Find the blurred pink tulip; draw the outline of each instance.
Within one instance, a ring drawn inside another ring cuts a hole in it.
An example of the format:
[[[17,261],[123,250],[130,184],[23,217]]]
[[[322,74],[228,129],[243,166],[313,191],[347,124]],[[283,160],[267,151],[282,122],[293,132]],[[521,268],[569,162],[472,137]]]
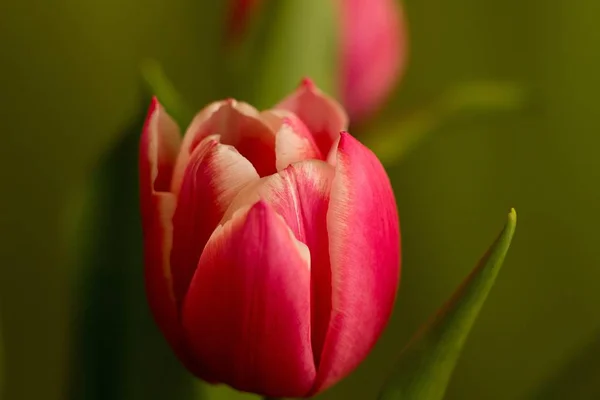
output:
[[[341,28],[340,38],[341,42],[340,54],[342,63],[340,87],[343,102],[353,121],[363,119],[373,114],[383,103],[404,71],[407,54],[407,35],[403,9],[397,0],[332,0],[338,2]],[[243,33],[251,13],[258,9],[264,0],[232,0],[229,23],[231,37],[240,37]]]
[[[246,103],[229,100],[212,103],[197,114],[181,141],[177,125],[155,99],[151,105],[140,144],[140,183],[145,249],[145,275],[148,301],[158,325],[179,358],[194,375],[214,383],[225,383],[237,389],[270,396],[303,397],[322,391],[351,372],[366,356],[382,332],[392,310],[400,274],[399,224],[393,191],[383,167],[373,153],[344,131],[348,120],[343,109],[306,79],[298,89],[274,108],[261,113]]]

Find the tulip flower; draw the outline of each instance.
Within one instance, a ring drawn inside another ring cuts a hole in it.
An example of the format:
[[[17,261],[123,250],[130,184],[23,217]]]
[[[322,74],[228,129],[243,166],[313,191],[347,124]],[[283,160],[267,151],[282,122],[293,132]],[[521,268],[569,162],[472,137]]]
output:
[[[374,113],[383,103],[404,71],[407,53],[407,35],[403,9],[397,0],[334,0],[339,8],[340,24],[340,50],[341,67],[339,84],[343,102],[353,121],[363,119]],[[230,0],[229,30],[230,36],[239,38],[243,33],[252,13],[260,10],[260,5],[265,0]]]
[[[151,105],[140,143],[140,185],[145,254],[145,276],[148,301],[159,328],[183,364],[195,375],[210,382],[227,384],[237,389],[269,396],[308,397],[331,386],[352,371],[366,356],[382,332],[392,310],[400,274],[399,224],[393,192],[387,175],[375,155],[344,130],[348,121],[343,109],[306,79],[298,89],[271,110],[260,112],[248,104],[229,99],[210,104],[197,114],[181,141],[177,126],[155,99]]]

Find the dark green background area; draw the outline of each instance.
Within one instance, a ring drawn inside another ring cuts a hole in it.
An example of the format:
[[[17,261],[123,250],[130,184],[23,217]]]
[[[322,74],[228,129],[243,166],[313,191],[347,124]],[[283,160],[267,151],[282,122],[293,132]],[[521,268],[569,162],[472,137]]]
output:
[[[501,275],[471,335],[448,392],[447,399],[536,399],[542,384],[557,373],[600,330],[600,253],[596,252],[600,219],[600,146],[598,108],[600,57],[600,4],[595,0],[560,1],[556,0],[413,0],[405,2],[410,25],[410,64],[407,75],[382,117],[392,123],[397,116],[456,83],[482,79],[520,82],[529,92],[528,104],[519,112],[478,115],[453,120],[389,171],[396,191],[402,223],[403,271],[401,288],[392,322],[373,352],[351,377],[320,397],[324,399],[372,398],[408,338],[451,293],[495,237],[510,206],[519,211],[519,227]],[[0,208],[0,304],[6,399],[64,399],[69,388],[69,362],[74,358],[73,313],[83,312],[72,289],[79,272],[72,256],[76,241],[70,235],[81,199],[80,192],[105,151],[119,142],[119,134],[138,118],[140,100],[139,63],[144,57],[156,57],[185,97],[196,107],[227,93],[215,85],[220,63],[214,26],[206,25],[206,8],[198,0],[140,1],[21,0],[0,2],[0,180],[3,184]],[[132,331],[143,340],[157,333],[150,323],[145,330]],[[158,390],[145,394],[145,400],[170,398]],[[599,346],[591,347],[599,355],[583,360],[586,367],[600,359]],[[213,398],[236,398],[230,392],[219,388]],[[591,389],[579,398],[595,398]],[[136,377],[130,370],[123,377]]]

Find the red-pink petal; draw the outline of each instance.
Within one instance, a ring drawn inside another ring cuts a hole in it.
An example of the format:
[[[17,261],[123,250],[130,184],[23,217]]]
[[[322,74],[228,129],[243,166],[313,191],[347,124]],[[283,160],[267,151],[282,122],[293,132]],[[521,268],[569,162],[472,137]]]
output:
[[[296,240],[284,221],[265,202],[259,202],[249,208],[241,209],[224,225],[215,231],[203,252],[183,306],[183,326],[194,355],[219,380],[237,389],[277,397],[299,397],[306,394],[314,383],[315,371],[310,341],[310,256],[305,246]]]
[[[222,143],[234,146],[242,155],[250,161],[261,176],[265,176],[276,172],[275,161],[275,134],[266,123],[262,120],[259,112],[247,103],[230,99],[210,104],[199,113],[186,132],[174,176],[173,191],[178,192],[189,157],[199,143],[203,141],[209,135],[219,135]]]
[[[279,174],[270,178],[270,182],[262,191],[263,198],[271,204],[278,213],[282,215],[298,239],[308,246],[311,256],[311,309],[312,331],[312,345],[315,363],[319,365],[323,347],[330,320],[332,301],[332,293],[331,272],[327,226],[327,213],[329,205],[331,187],[334,174],[333,168],[324,162],[314,160],[292,164]],[[266,190],[271,185],[271,194]]]
[[[145,283],[148,302],[156,323],[175,352],[191,371],[196,371],[184,348],[183,338],[173,291],[169,258],[172,242],[172,218],[175,208],[175,196],[168,192],[171,176],[180,141],[178,128],[156,99],[153,99],[141,138],[139,159],[140,181],[140,193],[144,246],[145,270]]]
[[[330,319],[332,290],[327,227],[327,215],[331,186],[334,175],[334,169],[324,161],[312,160],[293,164],[277,174],[261,179],[261,181],[248,186],[241,191],[231,205],[224,218],[227,219],[236,210],[260,200],[267,202],[278,214],[282,216],[298,240],[307,245],[311,255],[311,291],[312,343],[315,361],[318,366]]]
[[[342,100],[353,120],[367,117],[380,107],[382,103],[394,87],[397,80],[403,71],[406,63],[407,39],[406,25],[402,8],[397,0],[343,0],[341,9],[342,39]]]
[[[143,129],[140,146],[140,176],[143,194],[149,195],[153,192],[169,192],[175,161],[180,148],[181,142],[179,130],[176,124],[160,104],[156,98],[153,97]]]
[[[318,371],[317,379],[313,392],[320,391],[338,381],[352,371],[366,356],[378,338],[387,322],[392,310],[399,279],[400,267],[400,240],[398,216],[393,191],[384,169],[374,154],[348,134],[342,132],[337,151],[336,172],[333,181],[327,221],[328,227],[333,289],[331,321]]]
[[[270,110],[260,113],[263,119],[276,133],[275,145],[276,161],[276,167],[278,171],[285,169],[289,165],[300,161],[314,159],[322,159],[323,157],[310,132],[304,123],[294,113],[284,110]]]
[[[305,124],[312,134],[318,147],[325,157],[329,152],[340,131],[347,130],[348,118],[343,108],[333,99],[325,94],[315,86],[313,82],[308,79],[304,79],[296,91],[279,103],[275,108],[288,110],[296,114]]]
[[[174,294],[179,303],[183,301],[203,249],[210,236],[219,223],[224,213],[239,190],[254,180],[258,181],[259,177],[251,163],[240,154],[231,146],[220,144],[218,134],[207,137],[197,146],[189,159],[181,187],[173,220],[174,229],[173,236],[173,248],[171,254]]]
[[[206,137],[217,132],[211,132],[210,127],[207,122],[213,115],[224,103],[224,101],[218,101],[208,105],[198,112],[187,129],[185,133],[177,159],[173,174],[173,179],[171,185],[171,191],[177,194],[179,192],[184,173],[191,154],[193,150],[192,146],[195,142],[196,145]]]

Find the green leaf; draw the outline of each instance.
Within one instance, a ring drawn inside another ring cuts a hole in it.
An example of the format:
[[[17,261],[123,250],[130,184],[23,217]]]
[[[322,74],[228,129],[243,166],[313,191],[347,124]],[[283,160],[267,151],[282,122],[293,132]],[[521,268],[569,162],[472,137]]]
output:
[[[165,109],[173,118],[178,124],[182,131],[186,128],[193,118],[194,114],[190,107],[185,102],[180,94],[165,74],[160,64],[155,60],[149,59],[144,62],[141,68],[142,76],[146,85],[150,95],[156,96]]]
[[[486,112],[512,111],[522,108],[525,104],[526,94],[522,87],[517,84],[508,82],[476,81],[451,87],[422,107],[413,110],[399,118],[393,109],[393,117],[384,119],[374,127],[369,129],[369,133],[365,138],[366,145],[373,150],[383,164],[392,164],[400,160],[408,153],[413,150],[441,126],[460,116]]]
[[[322,89],[332,96],[336,96],[338,92],[338,23],[336,2],[317,0],[287,0],[263,2],[257,10],[257,17],[252,20],[250,31],[245,37],[237,52],[234,64],[245,68],[237,71],[236,85],[248,87],[249,92],[243,94],[244,98],[260,109],[270,107],[296,87],[303,77],[309,77]]]
[[[494,283],[510,245],[516,226],[516,211],[511,209],[504,229],[476,267],[449,300],[410,342],[401,354],[395,369],[380,396],[380,400],[442,400],[453,371],[468,335]]]

